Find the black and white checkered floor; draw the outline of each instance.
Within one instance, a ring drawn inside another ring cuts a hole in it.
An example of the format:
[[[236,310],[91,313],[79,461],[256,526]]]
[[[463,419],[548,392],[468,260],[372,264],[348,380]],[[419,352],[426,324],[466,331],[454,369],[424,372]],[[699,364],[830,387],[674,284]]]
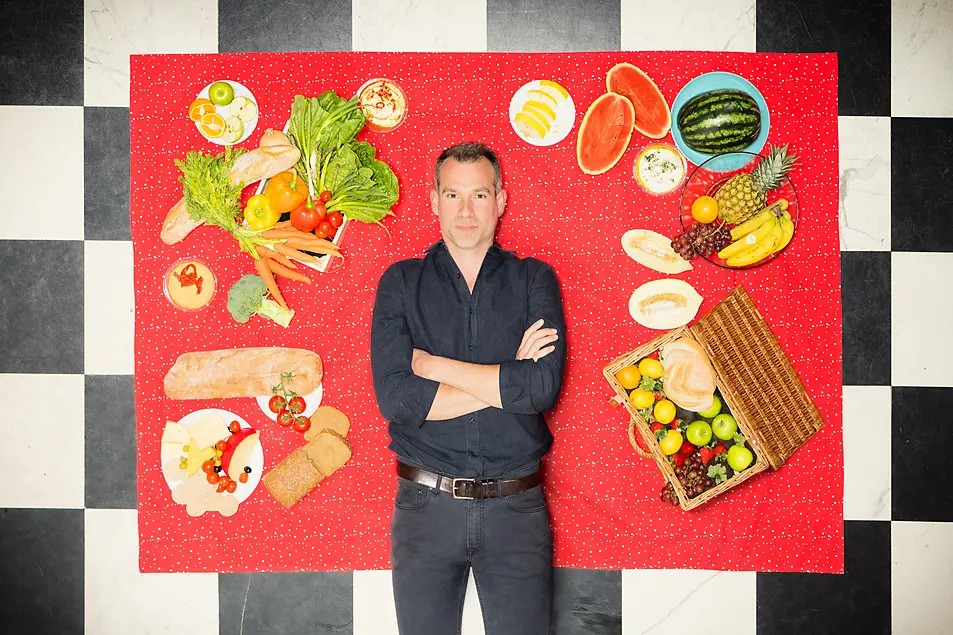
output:
[[[944,191],[953,176],[947,154],[953,143],[953,1],[700,0],[673,2],[634,0],[336,0],[328,2],[180,0],[5,1],[0,3],[0,261],[8,264],[0,283],[0,632],[22,634],[286,633],[380,635],[396,633],[388,572],[140,575],[137,566],[133,350],[132,248],[129,231],[128,54],[133,53],[324,50],[407,50],[446,51],[658,49],[812,52],[840,53],[840,213],[844,318],[844,359],[846,574],[842,576],[671,571],[557,571],[556,634],[618,633],[893,633],[917,635],[953,633],[953,472],[949,467],[953,389],[953,217]],[[473,592],[466,606],[464,634],[484,632]]]

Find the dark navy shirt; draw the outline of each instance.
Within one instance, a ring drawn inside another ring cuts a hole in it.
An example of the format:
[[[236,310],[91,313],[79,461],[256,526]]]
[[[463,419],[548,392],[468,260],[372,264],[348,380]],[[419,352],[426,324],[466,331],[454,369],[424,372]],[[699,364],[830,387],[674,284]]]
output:
[[[495,244],[487,251],[472,292],[442,240],[430,248],[422,259],[407,259],[391,265],[382,276],[376,293],[371,340],[372,371],[377,400],[383,417],[389,421],[390,449],[406,461],[447,476],[492,478],[503,476],[542,457],[549,450],[553,438],[542,415],[557,403],[566,363],[565,321],[558,281],[550,265],[533,258],[520,258]],[[410,366],[414,347],[440,357],[480,364],[500,364],[500,390],[502,409],[490,407],[464,416],[442,421],[425,420],[440,384],[415,375]],[[559,336],[553,352],[537,361],[515,359],[524,331],[541,317],[545,322],[543,328],[557,328]]]

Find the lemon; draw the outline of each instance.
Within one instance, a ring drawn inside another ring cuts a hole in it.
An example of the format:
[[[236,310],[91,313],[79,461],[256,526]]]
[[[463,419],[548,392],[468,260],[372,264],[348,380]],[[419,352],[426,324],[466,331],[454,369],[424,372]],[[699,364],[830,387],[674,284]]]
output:
[[[538,96],[552,103],[552,107],[556,107],[560,104],[556,97],[550,91],[539,89],[531,89],[528,91],[532,97]]]
[[[630,390],[638,386],[641,380],[641,376],[640,372],[636,366],[632,365],[624,368],[617,372],[615,376],[624,389]]]
[[[540,80],[540,85],[544,87],[548,87],[554,89],[565,99],[569,97],[568,91],[556,82],[549,80]]]
[[[659,361],[653,358],[645,358],[640,361],[638,366],[641,374],[650,378],[655,379],[662,377],[663,373],[663,366]]]
[[[539,111],[547,116],[552,120],[556,120],[556,112],[548,105],[540,101],[532,100],[528,100],[524,105],[523,109],[529,112]]]
[[[664,424],[669,423],[675,419],[676,413],[675,405],[667,398],[656,403],[654,410],[654,415],[657,421]]]
[[[650,407],[655,401],[654,393],[641,389],[636,389],[631,392],[630,396],[630,400],[634,407],[639,410],[642,410]]]
[[[666,435],[659,442],[660,447],[665,455],[673,455],[679,451],[683,443],[683,439],[681,433],[676,430],[669,430]]]
[[[520,126],[525,135],[531,138],[544,138],[549,129],[534,117],[524,112],[520,112],[515,115],[514,119]]]

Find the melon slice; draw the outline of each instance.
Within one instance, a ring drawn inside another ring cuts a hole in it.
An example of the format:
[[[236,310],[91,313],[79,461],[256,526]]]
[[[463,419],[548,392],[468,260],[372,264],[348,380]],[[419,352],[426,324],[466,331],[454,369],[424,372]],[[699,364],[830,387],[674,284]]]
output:
[[[670,108],[655,83],[640,69],[630,63],[620,63],[610,69],[606,78],[607,91],[628,97],[635,109],[635,128],[643,134],[651,138],[660,139],[668,134],[672,124]]]
[[[637,288],[630,298],[629,305],[630,314],[636,322],[649,328],[661,330],[673,329],[688,324],[695,316],[703,299],[687,282],[677,279],[661,279],[646,283]]]
[[[654,231],[642,229],[633,229],[624,233],[622,237],[622,247],[626,254],[634,260],[647,267],[666,274],[676,274],[692,270],[693,266],[679,255],[671,246],[670,239]]]
[[[612,92],[602,95],[594,101],[587,111],[578,130],[576,152],[578,165],[584,173],[592,175],[602,174],[612,168],[623,155],[628,146],[635,125],[635,111],[631,101],[627,98]]]

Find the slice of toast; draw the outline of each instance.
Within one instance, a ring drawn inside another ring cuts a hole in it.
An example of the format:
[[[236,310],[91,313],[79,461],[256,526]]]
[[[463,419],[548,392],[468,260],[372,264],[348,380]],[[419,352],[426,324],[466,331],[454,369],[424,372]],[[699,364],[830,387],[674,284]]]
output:
[[[352,457],[352,447],[343,436],[332,430],[323,430],[308,443],[304,446],[303,451],[317,469],[327,477],[331,475],[346,463]]]
[[[316,466],[302,448],[295,450],[262,478],[266,488],[277,501],[284,506],[290,508],[305,496],[325,478],[325,474]]]
[[[323,430],[331,430],[337,433],[342,437],[346,437],[349,431],[350,425],[349,418],[341,411],[331,406],[320,406],[311,417],[311,427],[305,434],[305,440],[310,441],[317,437]]]

